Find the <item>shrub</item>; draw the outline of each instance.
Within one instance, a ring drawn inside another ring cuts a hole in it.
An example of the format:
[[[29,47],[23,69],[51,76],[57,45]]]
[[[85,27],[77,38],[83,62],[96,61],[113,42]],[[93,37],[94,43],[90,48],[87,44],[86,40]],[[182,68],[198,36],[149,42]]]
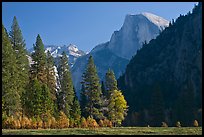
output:
[[[28,119],[28,117],[24,116],[23,115],[21,122],[21,127],[24,129],[28,129],[32,128],[32,119]]]
[[[69,120],[65,114],[61,111],[60,114],[58,122],[58,128],[68,128],[69,126]]]
[[[83,128],[87,128],[88,126],[86,119],[83,117],[81,119],[81,127]]]
[[[197,120],[194,120],[194,127],[198,127],[199,125]]]
[[[166,122],[162,122],[162,127],[168,127],[167,123]]]
[[[75,122],[73,118],[70,118],[69,125],[70,128],[73,128],[75,123],[73,122]]]
[[[94,128],[98,127],[98,125],[96,121],[96,120],[89,116],[87,119],[88,128],[89,127]]]
[[[38,115],[37,118],[37,128],[39,129],[43,128],[43,123],[40,117]]]
[[[181,123],[178,121],[177,120],[176,127],[181,127]]]
[[[3,112],[2,117],[2,129],[7,128],[7,121],[8,117],[5,112],[4,114]]]
[[[51,119],[51,123],[50,128],[54,128],[53,129],[57,127],[57,122],[53,116]]]
[[[102,127],[104,127],[104,123],[103,120],[100,120],[99,122],[99,126]]]
[[[37,122],[34,116],[33,118],[32,116],[31,121],[31,125],[32,129],[37,129]]]
[[[104,127],[112,127],[112,122],[110,120],[106,119],[104,119],[103,123]]]

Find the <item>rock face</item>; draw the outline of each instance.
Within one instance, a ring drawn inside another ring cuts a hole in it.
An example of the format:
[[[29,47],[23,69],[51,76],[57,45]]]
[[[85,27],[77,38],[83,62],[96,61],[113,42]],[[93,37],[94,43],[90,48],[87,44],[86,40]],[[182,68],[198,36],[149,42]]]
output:
[[[133,55],[135,55],[138,49],[140,49],[145,41],[148,42],[152,39],[156,37],[164,28],[168,26],[168,21],[158,16],[154,15],[150,13],[141,13],[143,14],[131,15],[126,15],[125,20],[123,25],[119,31],[115,31],[112,35],[110,41],[107,42],[102,44],[97,45],[90,53],[84,56],[78,58],[71,71],[72,71],[72,75],[75,88],[77,92],[78,96],[80,91],[81,86],[80,83],[82,79],[81,77],[86,67],[88,56],[92,55],[96,65],[98,72],[98,74],[101,80],[105,80],[104,79],[105,74],[109,68],[113,70],[115,74],[116,78],[123,74],[127,64]]]
[[[150,87],[155,83],[153,82],[158,82],[161,86],[165,102],[165,108],[172,108],[172,104],[177,100],[179,96],[186,84],[186,81],[190,80],[192,82],[193,90],[195,94],[196,106],[197,108],[201,108],[202,100],[202,58],[202,9],[201,3],[198,7],[194,8],[192,14],[190,13],[184,16],[180,16],[175,22],[163,31],[161,33],[156,39],[150,41],[149,44],[144,45],[130,61],[130,62],[127,66],[125,73],[118,79],[118,84],[121,90],[124,91],[124,94],[129,106],[129,110],[133,112],[137,112],[142,109],[147,108],[149,97],[151,94],[149,91],[151,90],[146,87]]]
[[[151,39],[157,38],[155,37],[160,33],[158,32],[164,29],[164,28],[168,26],[169,22],[161,17],[155,15],[150,13],[141,13],[143,14],[131,15],[126,15],[124,23],[122,27],[119,31],[115,31],[112,36],[108,48],[117,55],[123,58],[130,60],[132,56],[136,54],[136,51],[142,47],[143,42],[147,41],[146,42],[148,43]]]

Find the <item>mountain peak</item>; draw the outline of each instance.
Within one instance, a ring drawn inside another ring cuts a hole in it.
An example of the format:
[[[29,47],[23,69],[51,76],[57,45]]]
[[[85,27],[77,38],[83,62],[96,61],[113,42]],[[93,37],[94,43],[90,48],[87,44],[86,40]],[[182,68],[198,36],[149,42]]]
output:
[[[147,12],[142,12],[141,15],[145,16],[145,17],[160,28],[163,28],[168,26],[169,25],[169,21],[161,17],[151,13]]]

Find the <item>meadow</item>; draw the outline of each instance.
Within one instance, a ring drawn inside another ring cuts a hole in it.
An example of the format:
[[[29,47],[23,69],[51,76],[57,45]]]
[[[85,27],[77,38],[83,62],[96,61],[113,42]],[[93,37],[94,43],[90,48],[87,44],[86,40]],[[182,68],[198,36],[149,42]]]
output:
[[[105,127],[107,128],[77,128],[57,129],[2,129],[2,134],[5,135],[202,135],[202,127],[179,127],[181,128],[175,127],[117,127],[109,128]]]

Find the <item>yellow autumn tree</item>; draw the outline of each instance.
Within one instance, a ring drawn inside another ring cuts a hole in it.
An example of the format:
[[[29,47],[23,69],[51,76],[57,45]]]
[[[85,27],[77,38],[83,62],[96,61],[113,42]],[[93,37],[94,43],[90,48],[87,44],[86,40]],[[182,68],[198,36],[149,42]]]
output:
[[[111,92],[111,93],[109,101],[108,110],[109,110],[108,113],[108,119],[112,122],[114,126],[118,126],[121,125],[122,121],[124,120],[126,115],[127,115],[127,109],[128,111],[127,107],[128,109],[127,103],[125,99],[120,90],[114,90],[112,91]]]

